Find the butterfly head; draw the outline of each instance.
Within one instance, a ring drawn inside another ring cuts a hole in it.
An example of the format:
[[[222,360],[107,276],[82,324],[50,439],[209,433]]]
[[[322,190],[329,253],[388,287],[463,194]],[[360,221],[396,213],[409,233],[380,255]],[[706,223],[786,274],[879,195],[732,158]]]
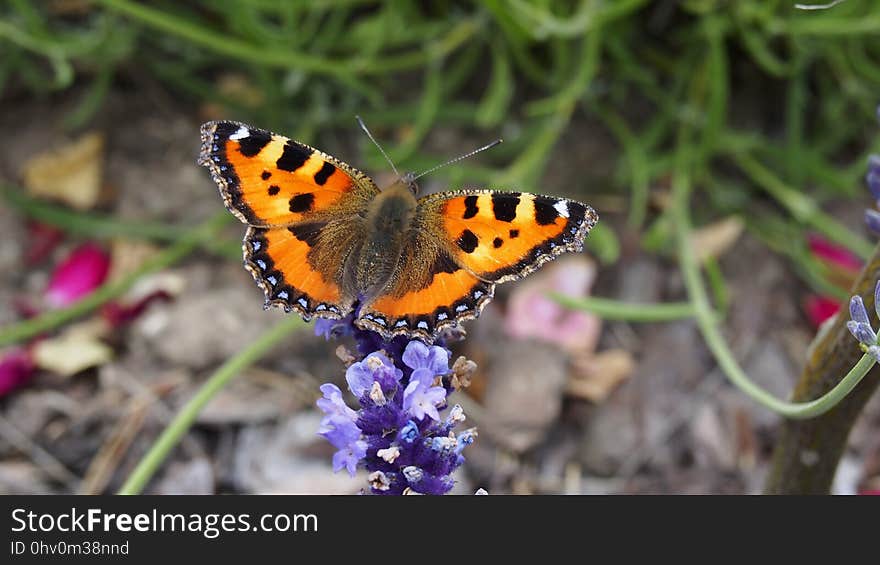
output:
[[[413,195],[418,195],[419,189],[418,185],[416,182],[416,174],[412,172],[405,172],[400,178],[399,182],[403,184],[411,191]]]

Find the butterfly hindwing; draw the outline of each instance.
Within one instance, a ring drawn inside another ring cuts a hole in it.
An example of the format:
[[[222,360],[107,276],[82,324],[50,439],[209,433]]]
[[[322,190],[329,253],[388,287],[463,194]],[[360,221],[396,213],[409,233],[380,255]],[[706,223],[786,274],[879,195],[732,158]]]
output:
[[[343,249],[327,245],[327,230],[333,230],[333,225],[314,223],[278,228],[249,227],[244,242],[245,264],[265,294],[267,306],[281,306],[287,311],[294,310],[301,314],[306,320],[315,315],[326,318],[339,318],[350,312],[353,300],[345,296],[341,284],[341,266],[345,260]]]
[[[363,207],[379,190],[368,176],[338,160],[311,147],[271,132],[229,120],[205,123],[201,129],[202,144],[199,163],[209,168],[228,209],[243,222],[256,227],[286,226],[338,211],[351,213],[352,208]]]
[[[483,281],[455,261],[437,236],[437,219],[419,210],[410,231],[411,237],[404,246],[395,272],[381,293],[361,306],[357,323],[360,327],[378,332],[387,339],[397,335],[416,337],[429,342],[445,328],[457,325],[460,321],[477,317],[482,309],[494,296],[494,284]]]
[[[561,253],[582,251],[585,237],[599,219],[592,207],[567,199],[524,193],[487,190],[469,190],[431,195],[420,200],[420,206],[430,210],[438,216],[441,226],[440,232],[456,262],[483,280],[499,283],[522,278]]]

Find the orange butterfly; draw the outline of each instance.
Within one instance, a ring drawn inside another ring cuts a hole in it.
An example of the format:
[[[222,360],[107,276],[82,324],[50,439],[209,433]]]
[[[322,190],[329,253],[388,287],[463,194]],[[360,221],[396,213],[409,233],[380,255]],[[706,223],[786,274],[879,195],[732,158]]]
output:
[[[488,190],[464,190],[432,194],[416,199],[415,175],[407,174],[381,191],[370,177],[335,158],[294,140],[237,122],[217,121],[202,125],[200,164],[208,167],[228,209],[248,226],[243,245],[245,265],[266,295],[266,304],[297,311],[302,317],[342,318],[357,308],[356,326],[380,333],[386,340],[400,334],[430,342],[444,329],[476,316],[492,298],[495,285],[524,277],[563,252],[581,251],[584,239],[599,217],[591,207],[571,200],[525,193]]]

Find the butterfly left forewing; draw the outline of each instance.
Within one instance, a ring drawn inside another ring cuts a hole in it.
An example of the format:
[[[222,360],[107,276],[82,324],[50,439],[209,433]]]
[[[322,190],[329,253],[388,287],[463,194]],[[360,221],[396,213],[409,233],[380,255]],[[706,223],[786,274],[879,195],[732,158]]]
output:
[[[598,220],[597,214],[590,206],[571,200],[527,193],[486,190],[471,190],[430,195],[420,200],[420,206],[432,211],[440,224],[440,231],[450,253],[460,265],[484,280],[496,283],[501,283],[522,278],[561,253],[582,251],[585,237]]]
[[[362,207],[380,191],[368,176],[340,161],[309,146],[262,129],[231,121],[217,121],[204,124],[201,129],[202,142],[199,163],[209,168],[228,209],[243,222],[256,227],[280,227],[329,215],[352,212],[354,208]]]

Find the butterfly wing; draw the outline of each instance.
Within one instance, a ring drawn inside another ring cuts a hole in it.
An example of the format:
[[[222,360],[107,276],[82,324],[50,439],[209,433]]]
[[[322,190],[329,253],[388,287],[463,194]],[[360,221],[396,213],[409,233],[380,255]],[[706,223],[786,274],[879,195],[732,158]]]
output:
[[[476,317],[493,296],[495,284],[522,278],[563,252],[582,251],[584,238],[599,218],[591,207],[571,200],[523,193],[486,190],[471,190],[434,194],[420,199],[410,239],[404,249],[396,272],[382,293],[361,308],[358,325],[377,331],[387,338],[396,335],[410,335],[430,341],[438,332],[463,320]]]
[[[244,240],[245,265],[265,293],[267,306],[274,305],[299,312],[306,320],[312,316],[340,318],[350,311],[354,299],[343,291],[343,268],[350,251],[364,235],[362,216],[367,204],[379,191],[374,182],[363,173],[313,148],[273,133],[236,122],[222,121],[205,123],[201,129],[202,146],[199,163],[209,168],[228,209],[249,227]]]
[[[479,190],[460,193],[446,193],[425,197],[424,206],[433,210],[442,220],[442,231],[453,256],[458,263],[482,279],[496,283],[501,283],[522,278],[563,252],[582,252],[584,239],[598,220],[598,215],[590,206],[571,200],[527,193]]]
[[[279,227],[333,216],[364,205],[380,191],[367,175],[328,155],[306,145],[268,131],[231,121],[217,121],[204,124],[201,129],[202,142],[199,163],[209,168],[228,209],[243,222],[256,227]]]

